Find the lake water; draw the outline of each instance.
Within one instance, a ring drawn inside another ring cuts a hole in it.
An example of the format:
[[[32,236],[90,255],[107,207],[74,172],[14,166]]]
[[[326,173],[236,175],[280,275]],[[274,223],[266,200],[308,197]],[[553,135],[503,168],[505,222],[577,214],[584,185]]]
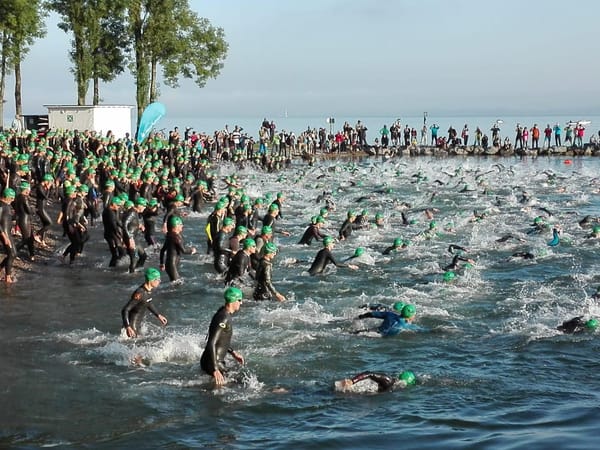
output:
[[[598,333],[563,335],[555,327],[575,315],[600,316],[600,305],[590,297],[600,283],[599,243],[577,224],[587,214],[599,216],[599,159],[578,157],[568,164],[561,158],[419,158],[325,161],[312,168],[298,162],[288,171],[272,175],[245,169],[238,172],[251,197],[282,191],[287,195],[281,226],[293,235],[278,238],[280,251],[275,260],[274,283],[289,299],[284,304],[245,302],[234,318],[234,346],[246,357],[246,366],[233,370],[231,383],[216,391],[199,365],[209,321],[222,302],[223,284],[213,271],[211,258],[202,254],[182,258],[183,284],[169,284],[165,275],[153,302],[170,321],[165,329],[148,313],[144,327],[145,337],[130,342],[119,338],[121,309],[142,279],[142,273],[128,275],[126,267],[108,269],[109,255],[99,227],[95,229],[83,256],[70,268],[55,259],[34,265],[13,287],[0,286],[0,369],[2,376],[0,420],[0,448],[95,448],[358,449],[373,448],[596,449],[599,418]],[[385,214],[384,229],[356,232],[333,249],[338,260],[352,255],[358,246],[366,248],[358,271],[330,268],[324,276],[311,277],[305,272],[321,245],[296,245],[309,220],[323,206],[315,200],[324,190],[333,190],[337,208],[327,220],[327,229],[335,235],[349,208]],[[417,323],[427,329],[384,339],[373,332],[354,334],[357,330],[378,325],[376,320],[356,320],[366,302],[390,303],[399,300],[417,305]],[[416,373],[418,385],[383,394],[335,392],[333,382],[368,369],[394,374],[408,368]],[[450,262],[449,244],[465,246],[476,263],[450,283],[442,282],[442,267]],[[185,240],[204,250],[203,231],[207,212],[185,217]],[[526,234],[538,214],[563,228],[562,242],[556,247],[547,246],[552,233]],[[427,241],[417,237],[429,224],[423,209],[434,208],[439,228],[454,227]],[[405,251],[391,257],[380,254],[398,236],[413,242]],[[406,212],[415,223],[402,226],[403,201],[411,205]],[[537,255],[534,260],[508,257],[523,250]],[[146,365],[132,366],[130,359],[140,354]],[[472,221],[473,209],[487,214],[483,220]],[[519,238],[500,243],[496,239],[510,233]],[[531,202],[521,203],[523,189],[529,193]],[[222,166],[219,175],[232,173],[232,166]],[[157,265],[157,254],[152,255],[147,265]]]

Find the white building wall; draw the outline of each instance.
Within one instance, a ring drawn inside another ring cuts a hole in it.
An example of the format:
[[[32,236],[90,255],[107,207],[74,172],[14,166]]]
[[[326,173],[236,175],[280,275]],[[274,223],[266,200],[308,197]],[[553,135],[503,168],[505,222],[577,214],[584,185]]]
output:
[[[78,130],[81,132],[86,130],[95,131],[104,137],[110,129],[116,138],[124,138],[126,133],[132,135],[131,124],[131,106],[121,105],[80,106],[66,105],[45,105],[48,110],[49,122],[49,127],[53,130]]]

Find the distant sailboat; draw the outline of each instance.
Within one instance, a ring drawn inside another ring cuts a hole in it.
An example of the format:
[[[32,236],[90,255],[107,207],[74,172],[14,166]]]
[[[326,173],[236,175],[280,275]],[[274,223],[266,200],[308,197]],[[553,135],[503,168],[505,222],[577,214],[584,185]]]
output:
[[[285,107],[284,116],[287,120],[288,116],[288,113],[287,108],[286,109]]]

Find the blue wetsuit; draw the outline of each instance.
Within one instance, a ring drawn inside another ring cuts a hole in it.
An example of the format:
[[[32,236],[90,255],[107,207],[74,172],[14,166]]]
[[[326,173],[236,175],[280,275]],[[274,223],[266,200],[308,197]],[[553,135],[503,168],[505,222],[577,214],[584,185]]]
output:
[[[422,327],[408,322],[397,313],[390,311],[370,311],[359,316],[360,319],[371,318],[383,319],[382,323],[377,330],[384,337],[396,335],[405,330],[416,331],[422,330]]]

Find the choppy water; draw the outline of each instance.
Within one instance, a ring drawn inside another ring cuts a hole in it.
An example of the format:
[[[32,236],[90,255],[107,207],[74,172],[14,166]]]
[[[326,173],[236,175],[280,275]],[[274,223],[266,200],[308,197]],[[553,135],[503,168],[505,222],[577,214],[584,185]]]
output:
[[[209,320],[221,303],[223,287],[206,255],[187,256],[182,263],[183,284],[163,283],[154,298],[157,308],[167,316],[170,324],[164,329],[148,314],[144,338],[132,343],[119,338],[120,312],[142,275],[126,275],[126,269],[108,270],[108,253],[98,228],[81,261],[70,268],[55,262],[36,266],[13,287],[0,287],[1,340],[0,447],[181,448],[498,448],[595,448],[599,419],[598,334],[561,335],[554,327],[575,315],[600,316],[600,307],[590,297],[599,283],[598,242],[576,224],[585,214],[599,215],[599,160],[584,157],[567,166],[562,159],[406,159],[327,163],[314,168],[299,165],[287,173],[267,175],[244,170],[240,174],[252,196],[283,190],[288,196],[282,224],[293,236],[279,239],[281,253],[276,257],[274,282],[290,300],[284,304],[246,302],[234,319],[234,344],[245,356],[248,364],[232,374],[238,382],[214,392],[208,377],[201,374],[199,364]],[[349,208],[385,213],[385,229],[356,233],[333,250],[339,260],[351,255],[359,245],[367,249],[358,272],[335,268],[322,277],[309,277],[305,272],[319,247],[295,245],[310,218],[322,206],[314,201],[323,190],[334,190],[338,209],[330,215],[329,229],[336,233]],[[415,303],[418,309],[417,322],[429,331],[386,338],[351,333],[370,323],[355,320],[365,302],[392,303],[395,299]],[[335,393],[332,382],[367,369],[393,373],[411,368],[420,380],[416,386],[400,391],[376,395]],[[447,247],[451,242],[466,247],[477,264],[450,284],[442,283],[442,266],[451,262]],[[548,220],[563,226],[563,240],[558,247],[548,247],[549,235],[526,235],[535,216],[545,214],[537,207],[544,207],[554,214]],[[422,209],[428,207],[438,208],[435,218],[441,227],[451,222],[456,230],[428,241],[415,237],[429,225]],[[205,214],[186,218],[185,238],[204,249],[202,234]],[[412,239],[411,247],[392,258],[380,254],[398,236]],[[410,203],[409,217],[417,220],[413,225],[401,226],[401,201]],[[507,260],[516,251],[530,251],[539,256],[532,261]],[[527,241],[495,242],[509,232]],[[139,354],[148,365],[134,368],[128,361]],[[471,222],[473,209],[489,214],[483,221]],[[519,202],[523,188],[532,196],[529,206]],[[288,393],[273,393],[278,386]]]

